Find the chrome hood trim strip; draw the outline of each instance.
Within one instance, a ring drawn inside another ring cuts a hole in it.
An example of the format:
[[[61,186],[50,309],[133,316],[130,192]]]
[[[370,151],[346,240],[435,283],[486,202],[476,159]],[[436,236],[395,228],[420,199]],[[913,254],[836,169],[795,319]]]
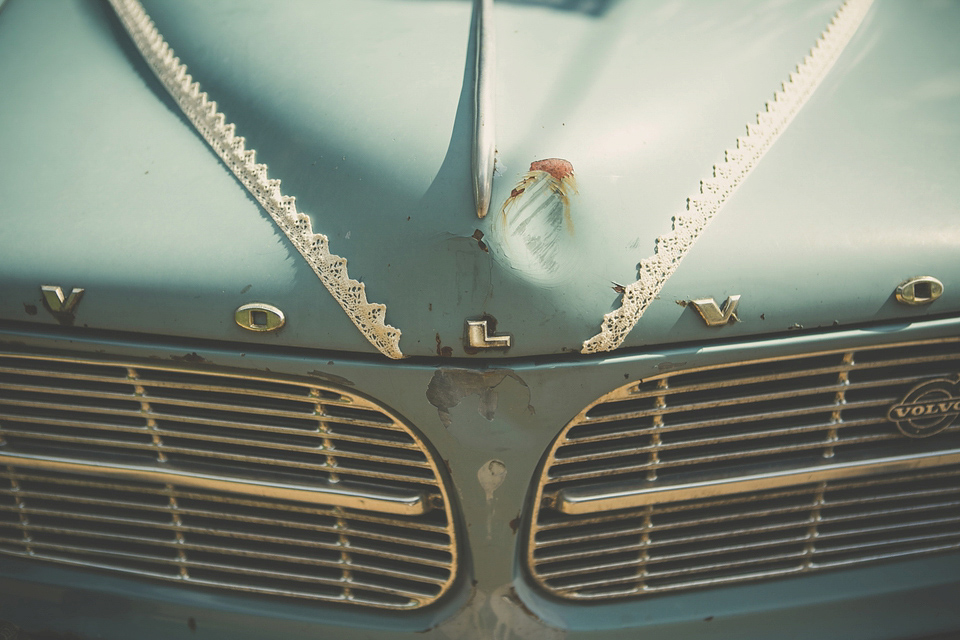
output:
[[[848,0],[838,11],[809,54],[783,84],[782,88],[757,116],[756,124],[747,124],[747,135],[737,139],[736,147],[726,150],[724,163],[715,166],[711,177],[701,181],[699,192],[688,198],[686,211],[674,217],[672,231],[656,239],[654,256],[640,261],[638,280],[625,287],[619,307],[604,316],[600,333],[584,342],[581,352],[585,354],[614,350],[619,347],[707,226],[789,125],[829,72],[859,27],[872,4],[872,0]]]
[[[496,64],[493,22],[493,0],[477,0],[476,9],[477,32],[476,47],[474,132],[473,147],[473,179],[475,203],[478,217],[483,218],[488,212],[492,193],[495,165],[495,78]]]
[[[235,134],[235,124],[226,123],[224,115],[218,111],[216,102],[209,99],[160,34],[138,0],[110,0],[111,4],[134,43],[152,70],[199,133],[248,191],[268,213],[364,336],[382,353],[391,358],[404,357],[399,347],[400,330],[385,323],[386,306],[367,302],[364,283],[348,278],[346,259],[329,252],[327,236],[313,231],[311,217],[297,210],[294,198],[283,194],[280,189],[280,180],[268,178],[268,168],[263,163],[257,163],[255,150],[246,148],[244,138]]]

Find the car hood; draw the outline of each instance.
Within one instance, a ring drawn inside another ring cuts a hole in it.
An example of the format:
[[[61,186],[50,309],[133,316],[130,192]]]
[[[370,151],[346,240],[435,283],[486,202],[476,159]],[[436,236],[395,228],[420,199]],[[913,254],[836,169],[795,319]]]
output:
[[[821,35],[837,7],[832,3],[753,3],[499,2],[495,5],[497,164],[490,214],[478,220],[472,192],[474,9],[468,1],[371,1],[263,3],[231,0],[196,4],[144,3],[162,34],[266,167],[348,265],[372,302],[386,305],[386,322],[401,330],[404,356],[464,355],[464,321],[487,315],[514,341],[509,349],[482,351],[489,358],[578,352],[620,301],[620,294],[693,195]],[[0,243],[3,319],[375,354],[299,254],[202,141],[146,67],[108,8],[84,6],[55,11],[44,3],[10,3],[0,15],[0,140],[0,194],[8,213]],[[956,255],[960,249],[960,53],[955,5],[875,6],[821,86],[700,237],[620,347],[627,348],[956,313],[960,306]],[[570,163],[575,181],[564,192],[569,204],[517,207],[531,163],[553,157]],[[255,333],[236,326],[233,310],[252,301],[281,308],[289,321],[279,332]],[[928,306],[903,306],[893,295],[901,281],[931,275],[944,283],[943,297]],[[740,296],[736,322],[708,327],[688,301],[712,297],[719,307],[728,296]],[[42,306],[41,285],[86,290],[72,317],[51,314]]]

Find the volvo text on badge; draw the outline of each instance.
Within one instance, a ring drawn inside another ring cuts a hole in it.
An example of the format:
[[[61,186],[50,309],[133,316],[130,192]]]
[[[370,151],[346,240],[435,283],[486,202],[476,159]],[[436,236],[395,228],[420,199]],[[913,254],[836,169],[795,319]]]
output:
[[[960,413],[960,376],[950,379],[941,378],[928,380],[912,388],[900,402],[889,408],[887,418],[897,424],[898,429],[906,436],[916,438],[928,437],[941,432],[949,427]]]

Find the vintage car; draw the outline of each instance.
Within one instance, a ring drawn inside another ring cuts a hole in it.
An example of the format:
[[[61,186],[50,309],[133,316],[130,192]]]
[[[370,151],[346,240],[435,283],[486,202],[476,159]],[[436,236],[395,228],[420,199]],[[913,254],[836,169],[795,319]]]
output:
[[[5,0],[0,13],[0,635],[25,639],[322,638],[350,639],[906,638],[960,631],[960,6],[949,2],[635,2],[607,0],[335,0],[325,1]]]

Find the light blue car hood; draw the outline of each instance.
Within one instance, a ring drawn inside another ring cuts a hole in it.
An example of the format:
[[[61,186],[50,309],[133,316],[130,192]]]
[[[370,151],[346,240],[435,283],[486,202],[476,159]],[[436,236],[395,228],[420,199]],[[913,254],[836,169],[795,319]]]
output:
[[[510,350],[481,352],[486,358],[575,353],[599,330],[604,315],[619,306],[619,285],[629,285],[675,217],[818,39],[838,6],[834,3],[575,3],[499,2],[495,5],[497,168],[490,214],[480,221],[475,214],[470,165],[473,118],[473,6],[465,1],[146,2],[146,10],[182,61],[305,213],[373,301],[386,306],[386,322],[402,331],[399,346],[406,356],[464,355],[464,320],[489,314],[514,341]],[[56,326],[40,299],[41,285],[86,289],[72,322],[77,327],[376,354],[283,234],[203,142],[153,76],[107,6],[79,2],[39,3],[10,0],[0,11],[0,200],[4,213],[0,247],[0,319]],[[960,50],[960,6],[912,2],[876,5],[818,90],[698,240],[622,344],[621,349],[951,314],[960,310]],[[561,157],[573,166],[577,190],[570,194],[569,221],[548,268],[515,249],[501,210],[534,161]],[[234,323],[234,309],[255,301],[283,309],[288,325],[273,333],[251,333]],[[944,295],[931,305],[910,307],[895,302],[896,285],[914,276],[933,276],[944,282]],[[739,295],[738,322],[709,328],[687,301]]]

